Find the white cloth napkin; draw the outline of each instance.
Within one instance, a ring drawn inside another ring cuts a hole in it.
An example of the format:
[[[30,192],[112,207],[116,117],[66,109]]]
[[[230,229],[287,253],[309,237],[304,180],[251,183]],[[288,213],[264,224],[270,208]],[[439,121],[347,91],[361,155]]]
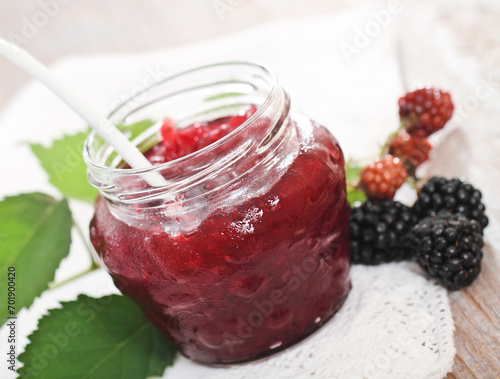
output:
[[[344,43],[352,44],[358,28],[363,28],[374,16],[368,11],[360,11],[295,22],[279,22],[204,43],[132,55],[76,56],[63,59],[53,66],[55,73],[100,110],[106,112],[139,89],[144,83],[183,69],[217,61],[246,60],[262,62],[274,69],[291,97],[293,106],[329,128],[339,141],[347,157],[364,157],[378,152],[378,145],[398,126],[397,99],[403,92],[394,41],[394,31],[388,26],[383,28],[357,53],[347,59],[342,49]],[[265,360],[228,368],[211,368],[198,365],[182,357],[164,373],[166,378],[399,378],[441,378],[451,370],[455,349],[453,343],[453,323],[446,291],[425,278],[413,263],[400,263],[372,267],[354,266],[352,270],[352,290],[343,308],[319,331],[301,343]],[[50,186],[46,176],[27,147],[16,143],[27,140],[48,143],[56,137],[83,129],[86,124],[61,102],[38,83],[32,82],[14,97],[3,113],[0,122],[1,137],[0,162],[3,179],[0,195],[9,195],[21,192],[42,191],[57,196],[57,191]],[[38,299],[31,309],[20,314],[21,334],[26,337],[36,325],[36,319],[45,309],[56,306],[58,300],[74,299],[85,287],[85,294],[100,295],[114,291],[105,272],[98,272],[71,285],[61,288]],[[65,260],[57,273],[58,280],[81,270],[89,262],[80,245],[74,244],[69,258]],[[91,207],[73,201],[71,205],[79,223],[86,229],[92,212]]]

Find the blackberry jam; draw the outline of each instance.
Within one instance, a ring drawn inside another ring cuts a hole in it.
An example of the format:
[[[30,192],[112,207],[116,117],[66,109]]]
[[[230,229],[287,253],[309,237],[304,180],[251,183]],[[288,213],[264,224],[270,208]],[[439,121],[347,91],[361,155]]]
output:
[[[153,168],[139,170],[127,168],[113,150],[93,132],[87,140],[84,155],[88,166],[89,181],[101,191],[95,203],[95,213],[90,226],[91,240],[99,258],[122,293],[134,299],[147,317],[184,355],[196,361],[209,364],[223,364],[243,362],[269,355],[299,341],[317,329],[339,309],[349,292],[350,247],[348,229],[349,210],[346,199],[343,155],[338,143],[326,129],[294,110],[287,94],[278,84],[272,72],[256,64],[234,62],[203,67],[174,76],[148,89],[119,107],[110,117],[113,122],[124,124],[124,131],[154,164]],[[160,173],[168,182],[162,187],[152,188],[143,177],[150,172]],[[138,134],[131,132],[137,122],[146,119],[157,121]]]

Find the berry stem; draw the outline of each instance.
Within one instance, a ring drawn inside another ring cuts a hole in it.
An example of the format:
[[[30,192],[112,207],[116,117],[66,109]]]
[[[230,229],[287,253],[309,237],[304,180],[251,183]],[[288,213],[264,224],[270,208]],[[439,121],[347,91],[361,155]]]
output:
[[[92,250],[85,235],[80,227],[75,221],[73,218],[73,226],[74,226],[84,245],[87,251],[91,258],[91,268],[99,268],[100,266],[95,260],[93,253],[92,255]]]
[[[49,285],[49,289],[54,289],[63,285],[79,278],[89,273],[98,269],[99,267],[94,264],[94,261],[91,266],[85,270],[71,277],[57,283],[50,283]]]
[[[407,180],[406,178],[406,183],[407,183],[414,189],[418,191],[419,187],[419,183],[420,181],[416,177],[412,175],[408,175]]]

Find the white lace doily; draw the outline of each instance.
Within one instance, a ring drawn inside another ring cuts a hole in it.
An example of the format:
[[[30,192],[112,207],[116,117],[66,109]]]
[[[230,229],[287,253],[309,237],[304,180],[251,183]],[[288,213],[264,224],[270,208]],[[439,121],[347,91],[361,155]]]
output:
[[[164,378],[173,379],[221,379],[225,378],[240,379],[271,378],[276,379],[305,378],[442,378],[448,372],[455,353],[453,342],[453,325],[446,291],[424,278],[417,268],[408,262],[374,267],[355,265],[352,269],[352,290],[340,311],[316,333],[300,343],[267,359],[228,368],[211,368],[195,364],[183,357],[179,358],[174,366],[166,371]]]

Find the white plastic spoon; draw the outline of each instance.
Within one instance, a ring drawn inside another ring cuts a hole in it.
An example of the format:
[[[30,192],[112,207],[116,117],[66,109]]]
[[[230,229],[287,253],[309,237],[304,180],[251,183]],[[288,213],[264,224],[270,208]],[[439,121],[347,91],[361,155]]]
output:
[[[152,167],[151,163],[145,157],[109,120],[103,117],[84,101],[80,98],[59,79],[53,75],[51,71],[42,63],[25,50],[14,44],[0,38],[0,54],[11,61],[37,79],[52,91],[77,113],[110,145],[119,153],[130,167],[137,169]],[[168,184],[160,174],[151,172],[144,175],[144,179],[153,187],[159,187]]]

